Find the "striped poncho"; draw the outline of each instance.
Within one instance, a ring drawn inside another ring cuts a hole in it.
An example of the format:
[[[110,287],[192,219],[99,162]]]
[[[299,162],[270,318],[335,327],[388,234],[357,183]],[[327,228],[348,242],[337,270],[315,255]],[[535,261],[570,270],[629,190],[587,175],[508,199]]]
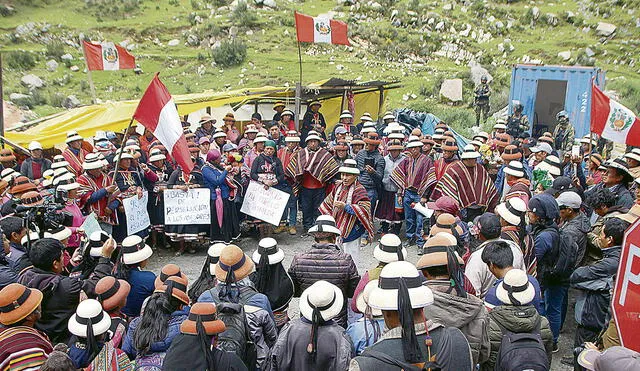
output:
[[[47,360],[49,354],[53,351],[53,347],[46,335],[33,328],[25,326],[8,327],[0,331],[0,370],[5,371],[14,370],[18,371],[25,370],[38,370],[43,363]]]
[[[433,165],[430,169],[426,176],[427,178],[427,190],[431,190],[437,183],[442,177],[445,173],[448,167],[452,164],[458,162],[457,156],[448,159],[442,158],[435,160]]]
[[[294,179],[293,190],[296,197],[299,193],[303,174],[307,172],[316,179],[322,183],[326,183],[334,177],[338,171],[338,165],[333,156],[325,149],[321,148],[316,151],[311,151],[307,148],[296,152],[292,157],[285,171],[285,176],[290,179]]]
[[[451,197],[457,201],[461,209],[474,205],[486,207],[486,211],[493,211],[499,200],[499,196],[493,182],[484,167],[477,163],[472,167],[467,167],[461,161],[457,161],[449,166],[435,188],[431,198],[435,200],[442,195]]]
[[[345,238],[350,234],[357,221],[361,223],[369,234],[374,237],[375,233],[373,226],[371,210],[371,203],[365,188],[357,180],[350,186],[344,186],[340,181],[322,203],[319,209],[321,214],[333,216],[336,221],[336,226],[341,232],[341,237]],[[340,201],[351,207],[355,214],[351,214],[342,209],[334,208],[335,201]]]
[[[393,183],[403,192],[408,189],[412,189],[421,196],[426,192],[430,185],[428,182],[427,174],[433,165],[433,160],[429,157],[421,153],[418,157],[414,158],[410,156],[405,157],[395,168],[391,174],[390,178]]]

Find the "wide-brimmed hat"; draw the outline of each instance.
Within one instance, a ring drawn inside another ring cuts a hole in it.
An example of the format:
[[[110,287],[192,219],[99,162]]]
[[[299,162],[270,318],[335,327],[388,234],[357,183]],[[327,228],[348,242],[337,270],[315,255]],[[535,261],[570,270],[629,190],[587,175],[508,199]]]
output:
[[[208,255],[207,259],[209,263],[209,271],[212,276],[215,276],[215,268],[218,262],[223,249],[227,246],[225,243],[220,242],[212,244],[208,249],[206,254]]]
[[[640,218],[640,204],[635,203],[627,213],[623,214],[619,214],[615,216],[617,218],[632,224]]]
[[[375,246],[373,253],[374,258],[380,262],[384,263],[388,263],[396,261],[405,260],[407,257],[407,252],[405,248],[401,246],[401,241],[399,237],[395,234],[387,233],[380,238],[378,245]]]
[[[366,137],[366,135],[370,133],[374,133],[376,132],[376,128],[373,126],[365,126],[360,130],[360,134]]]
[[[483,139],[483,143],[487,141],[489,138],[489,134],[486,132],[482,131],[473,136],[472,140],[477,140],[477,138],[479,138]]]
[[[586,349],[581,352],[577,359],[579,365],[590,371],[635,371],[640,369],[640,353],[628,348],[620,346],[613,346],[601,352],[595,349]]]
[[[68,191],[80,188],[80,184],[76,182],[76,178],[72,174],[68,174],[72,176],[65,176],[58,178],[56,183],[54,185],[56,186],[56,190],[61,190]]]
[[[279,107],[286,107],[285,103],[281,101],[277,101],[279,102],[274,103],[273,107],[272,107],[274,110]]]
[[[111,325],[111,317],[104,311],[100,302],[94,299],[86,299],[79,303],[77,307],[74,315],[72,315],[68,322],[68,331],[75,335],[82,338],[86,338],[90,335],[97,336],[107,332]],[[88,331],[88,326],[91,326],[92,331]]]
[[[255,266],[252,260],[236,245],[227,245],[222,251],[218,262],[215,268],[215,275],[219,281],[224,282],[227,280],[227,276],[231,274],[230,281],[235,282],[239,281],[248,276],[253,270]]]
[[[366,112],[360,117],[360,120],[365,122],[369,122],[373,121],[372,117],[371,117],[370,113]]]
[[[631,176],[633,175],[629,172],[629,171],[627,163],[621,158],[616,158],[614,159],[609,161],[604,164],[608,168],[615,168],[621,171],[626,173]]]
[[[333,150],[338,151],[342,150],[343,151],[348,151],[349,149],[349,147],[346,141],[342,140],[340,141],[338,141],[337,144],[332,147]]]
[[[258,264],[262,255],[265,254],[268,258],[268,264],[271,265],[281,263],[284,259],[284,251],[278,247],[277,242],[275,239],[268,237],[260,240],[258,244],[258,248],[254,251],[252,255],[252,259],[255,264]]]
[[[226,326],[222,320],[217,319],[217,309],[214,303],[199,302],[190,307],[188,318],[181,323],[180,328],[181,334],[198,335],[198,322],[202,322],[201,323],[207,336],[221,333],[226,330]]]
[[[202,125],[205,123],[212,123],[212,124],[216,122],[216,120],[209,115],[208,114],[204,114],[199,120],[199,124]]]
[[[448,213],[444,213],[439,215],[436,219],[436,224],[431,227],[430,231],[430,235],[433,236],[440,232],[449,233],[457,238],[464,233],[462,228],[456,221],[456,217]]]
[[[340,166],[339,171],[340,173],[344,173],[358,175],[360,174],[360,170],[358,169],[356,161],[352,159],[346,159],[343,164],[344,165]]]
[[[64,161],[52,162],[52,163],[50,168],[54,170],[62,168],[65,168],[69,166],[69,164],[68,162],[63,160]]]
[[[3,180],[9,183],[14,178],[21,175],[21,174],[14,169],[12,168],[4,168],[0,174],[0,175],[2,179]]]
[[[31,141],[28,146],[28,150],[31,151],[38,150],[42,150],[43,148],[40,142],[36,141]]]
[[[160,275],[155,278],[154,284],[156,287],[162,284],[170,277],[179,277],[184,279],[188,281],[187,276],[183,273],[178,265],[170,263],[163,266],[160,272]]]
[[[340,312],[342,308],[344,299],[342,291],[336,286],[324,280],[319,280],[303,291],[300,297],[299,306],[300,314],[309,321],[313,321],[313,315],[314,309],[319,310],[320,317],[324,321],[328,321],[336,317]]]
[[[501,158],[505,161],[507,161],[518,160],[522,158],[522,153],[518,147],[510,144],[506,146],[502,154],[501,153]]]
[[[542,163],[538,164],[538,168],[548,171],[549,174],[553,176],[560,176],[562,173],[561,167],[561,163],[558,157],[553,155],[548,155]]]
[[[423,247],[423,254],[417,262],[416,264],[416,268],[421,270],[427,268],[438,266],[447,266],[449,261],[448,254],[452,252],[458,264],[462,265],[463,261],[455,250],[457,240],[451,239],[451,235],[443,232],[441,232],[427,239]]]
[[[160,282],[160,284],[155,285],[154,293],[163,293],[176,299],[187,305],[189,304],[190,300],[187,294],[188,281],[185,276],[185,278],[177,276],[172,276],[167,278],[164,282]],[[155,281],[158,283],[158,280]]]
[[[434,133],[432,137],[435,140],[441,140],[445,137],[444,136],[445,129],[441,128],[436,128],[438,129],[434,130]]]
[[[23,176],[19,176],[14,179],[13,185],[10,189],[10,193],[13,195],[21,194],[30,191],[35,191],[38,187],[30,181],[27,177]]]
[[[340,119],[346,118],[351,119],[353,118],[353,115],[347,110],[343,110],[339,118]]]
[[[323,139],[315,132],[312,134],[310,131],[309,134],[305,139],[305,143],[311,140],[316,140],[320,142],[322,142]]]
[[[167,158],[166,157],[160,150],[155,149],[150,152],[150,155],[148,160],[150,163],[158,161],[163,161]]]
[[[69,143],[80,140],[81,142],[83,139],[83,137],[78,134],[77,131],[69,131],[66,138],[65,143],[69,144]]]
[[[545,142],[541,142],[539,141],[538,145],[535,146],[530,148],[530,150],[532,153],[536,153],[542,151],[548,154],[550,154],[554,151],[553,150],[550,144]]]
[[[332,216],[328,215],[320,215],[316,220],[316,224],[309,229],[308,233],[332,233],[337,235],[341,235],[341,231],[336,227],[336,221]]]
[[[399,310],[398,305],[398,298],[400,282],[401,278],[408,289],[410,303],[412,309],[422,308],[432,304],[434,300],[432,291],[427,287],[422,285],[422,279],[416,267],[412,264],[406,261],[400,261],[387,264],[380,273],[378,281],[378,287],[374,288],[371,293],[369,299],[369,304],[372,308],[395,311]]]
[[[471,144],[466,144],[460,157],[460,158],[464,160],[469,159],[476,159],[482,156],[481,155],[478,151],[477,153],[475,146]]]
[[[244,132],[245,134],[249,134],[252,133],[257,134],[258,132],[257,128],[253,125],[248,125]]]
[[[428,202],[427,205],[428,208],[435,211],[442,211],[449,214],[453,215],[457,215],[459,211],[459,206],[458,202],[454,199],[448,196],[441,196],[434,202]]]
[[[376,146],[380,144],[381,142],[377,133],[375,132],[371,132],[373,133],[368,133],[365,138],[364,141],[366,144],[376,145]]]
[[[378,286],[378,279],[372,280],[367,283],[362,291],[357,295],[356,300],[356,307],[360,313],[365,313],[367,310],[367,308],[371,308],[371,316],[378,317],[382,315],[382,311],[380,309],[372,308],[368,305],[371,292]]]
[[[516,226],[523,225],[523,219],[525,216],[527,211],[527,207],[524,201],[517,197],[513,197],[498,205],[495,210],[495,213],[510,224]]]
[[[598,153],[593,153],[587,158],[591,161],[597,166],[595,167],[600,167],[600,166],[604,161],[603,156]]]
[[[504,173],[518,178],[522,178],[525,176],[524,165],[519,161],[510,161],[506,167],[504,169]]]
[[[42,301],[43,295],[39,290],[30,288],[18,283],[11,283],[0,290],[0,324],[8,326],[18,322],[22,320],[36,310]]]
[[[404,150],[404,146],[403,146],[401,141],[399,140],[390,140],[387,144],[387,149],[388,151],[392,151],[396,150],[398,151],[402,151]]]
[[[145,244],[141,237],[136,235],[132,235],[125,238],[122,242],[122,255],[123,263],[128,265],[131,264],[135,264],[143,261],[149,258],[153,254],[153,250],[149,246]]]
[[[364,146],[365,144],[365,143],[359,135],[355,135],[352,140],[350,144],[353,148],[354,145],[359,145]]]
[[[635,148],[630,151],[631,152],[626,153],[623,157],[630,159],[636,160],[636,161],[640,162],[640,148]]]
[[[234,114],[232,112],[228,112],[228,114],[227,112],[223,118],[223,121],[231,121],[236,122]]]
[[[420,148],[424,145],[423,144],[419,137],[415,136],[410,136],[405,146],[405,148]]]
[[[388,112],[383,116],[383,120],[387,120],[389,119],[391,120],[395,120],[395,116],[390,112]]]
[[[506,133],[497,133],[494,141],[497,146],[505,148],[506,147],[510,144],[512,139],[510,135]]]
[[[551,147],[554,143],[554,139],[552,137],[543,135],[544,136],[539,137],[538,140],[538,147],[543,143],[547,144]],[[532,147],[532,151],[533,153],[533,149]],[[550,153],[549,151],[548,153]]]
[[[445,151],[458,151],[458,149],[459,149],[455,140],[450,138],[448,138],[444,140],[442,144],[442,150]],[[474,150],[475,152],[475,147]]]
[[[16,159],[15,155],[13,153],[10,149],[4,148],[6,149],[0,149],[0,163],[15,161]]]
[[[30,191],[22,194],[20,198],[22,206],[28,206],[26,207],[33,206],[41,205],[45,202],[42,196],[39,192],[35,191]]]
[[[123,304],[129,293],[131,288],[130,284],[125,280],[117,279],[112,276],[105,276],[98,281],[95,288],[95,292],[97,296],[97,300],[101,303],[104,310],[107,311],[113,310]]]
[[[51,238],[55,239],[59,241],[63,241],[67,239],[72,235],[72,230],[62,225],[60,225],[54,229],[50,229],[44,232],[44,238]]]
[[[287,134],[284,140],[288,143],[289,142],[294,142],[298,143],[300,142],[300,138],[298,135],[297,131],[293,130],[291,131],[287,131]]]
[[[85,156],[85,160],[82,165],[84,171],[85,170],[101,169],[104,165],[103,161],[102,161],[97,153],[90,153]]]
[[[103,231],[94,231],[89,235],[89,239],[86,248],[90,248],[90,256],[95,257],[100,257],[102,254],[102,248],[104,244],[111,236]]]
[[[502,122],[496,122],[493,127],[494,130],[506,130],[507,128],[506,124]]]
[[[227,134],[223,131],[216,131],[212,136],[212,137],[214,140],[218,138],[226,138],[227,136]],[[202,139],[206,138],[207,137],[203,137]],[[204,143],[200,143],[198,144],[202,144]]]
[[[283,112],[282,110],[281,117],[287,115],[291,116],[292,118],[294,115],[294,114],[291,110],[287,109],[286,108]]]
[[[597,146],[597,140],[593,139],[592,139],[590,135],[587,135],[580,139],[580,143],[583,144],[587,144],[591,143],[592,146]]]
[[[315,100],[308,103],[309,108],[310,107],[314,105],[322,106],[322,104],[319,100]]]
[[[526,305],[532,302],[535,296],[535,290],[533,286],[529,281],[528,277],[525,271],[518,269],[512,269],[506,273],[502,282],[496,287],[496,296],[502,303],[517,306]]]
[[[435,141],[433,139],[431,135],[424,135],[421,141],[422,141],[423,144],[434,145],[435,145]]]

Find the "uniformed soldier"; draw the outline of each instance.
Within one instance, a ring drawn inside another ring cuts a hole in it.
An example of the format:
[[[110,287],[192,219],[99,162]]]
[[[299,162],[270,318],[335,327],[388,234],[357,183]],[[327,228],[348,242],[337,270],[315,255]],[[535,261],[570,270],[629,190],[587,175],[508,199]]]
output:
[[[476,126],[479,126],[481,114],[482,116],[483,122],[486,122],[489,114],[490,107],[489,98],[491,94],[491,90],[489,86],[487,76],[481,76],[481,83],[476,87],[474,92],[475,96],[475,103],[474,101],[476,116]]]
[[[553,137],[555,141],[555,149],[561,151],[566,152],[570,152],[574,143],[575,135],[575,129],[569,121],[569,115],[567,111],[563,110],[558,112],[556,116],[557,123],[553,133]]]
[[[518,138],[529,130],[530,126],[529,121],[527,116],[523,114],[524,106],[520,103],[515,103],[513,107],[514,111],[512,115],[510,115],[507,121],[507,133],[512,136],[513,139]]]

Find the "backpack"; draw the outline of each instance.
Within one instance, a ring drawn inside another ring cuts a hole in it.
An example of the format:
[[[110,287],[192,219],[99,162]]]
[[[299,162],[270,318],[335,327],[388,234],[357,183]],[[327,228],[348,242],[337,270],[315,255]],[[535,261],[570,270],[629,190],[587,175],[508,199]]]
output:
[[[555,259],[551,267],[548,268],[548,277],[558,279],[566,279],[572,274],[576,267],[579,247],[578,247],[577,243],[570,234],[566,233],[562,230],[550,229],[546,229],[555,231],[559,237],[559,242],[554,247],[552,256],[556,258]]]
[[[223,351],[234,353],[241,358],[249,370],[256,370],[257,360],[257,351],[256,346],[252,339],[243,305],[241,304],[221,302],[217,306],[218,319],[222,320],[226,326],[226,330],[218,335],[216,348]]]
[[[367,348],[363,352],[360,356],[361,362],[365,364],[360,366],[370,365],[372,367],[380,365],[378,364],[370,363],[366,361],[367,357],[373,359],[377,362],[384,364],[386,368],[396,367],[404,371],[423,371],[427,370],[432,371],[440,371],[441,369],[433,362],[429,361],[419,365],[411,364],[407,362],[396,359],[384,353]],[[368,368],[366,367],[360,367],[363,370]]]
[[[540,328],[541,320],[539,315],[534,329],[532,333],[515,333],[510,331],[505,328],[498,322],[496,322],[500,328],[502,334],[502,338],[499,350],[497,355],[495,367],[496,371],[549,371],[548,356],[540,335]]]

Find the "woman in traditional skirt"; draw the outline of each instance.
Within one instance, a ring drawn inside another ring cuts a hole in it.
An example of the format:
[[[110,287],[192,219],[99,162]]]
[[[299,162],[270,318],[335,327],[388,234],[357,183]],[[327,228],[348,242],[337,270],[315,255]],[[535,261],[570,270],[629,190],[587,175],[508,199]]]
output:
[[[118,162],[116,166],[115,182],[120,192],[118,196],[119,205],[116,210],[117,222],[113,228],[113,237],[119,244],[128,236],[126,217],[122,200],[129,197],[135,196],[142,197],[143,187],[142,179],[139,172],[131,168],[131,164],[133,159],[133,155],[125,151],[120,154],[116,153],[114,160]],[[148,234],[148,230],[144,229],[136,234],[144,239]],[[109,177],[114,176],[110,173]]]
[[[398,190],[397,186],[389,179],[397,165],[402,161],[405,156],[402,152],[404,148],[399,140],[390,140],[387,147],[388,154],[384,156],[385,166],[382,184],[383,184],[379,199],[378,206],[375,213],[375,217],[379,220],[381,224],[380,233],[384,234],[390,232],[394,234],[399,235],[403,219],[402,209],[402,205],[396,205],[397,201],[396,193]]]
[[[148,166],[151,171],[155,173],[158,178],[157,182],[144,181],[149,194],[147,209],[150,218],[152,247],[158,246],[158,241],[160,237],[164,240],[160,246],[165,246],[169,244],[164,237],[164,201],[163,192],[166,186],[170,173],[168,173],[165,164],[166,156],[158,149],[152,149],[150,153]]]
[[[204,234],[202,226],[195,224],[182,224],[178,225],[165,225],[165,234],[174,242],[178,242],[178,248],[174,256],[179,256],[185,251],[186,243],[189,243],[189,253],[195,253],[196,251],[194,243],[201,240]],[[199,188],[203,187],[204,183],[202,175],[197,165],[196,165],[187,178],[179,166],[170,176],[167,185],[167,189],[179,189],[186,191],[190,188]],[[193,160],[194,151],[191,154]],[[197,156],[197,151],[194,155]],[[196,150],[198,150],[196,145]]]
[[[276,146],[275,142],[271,140],[267,140],[264,144],[264,149],[253,162],[251,169],[251,179],[262,184],[266,190],[270,187],[274,187],[279,190],[287,187],[284,177],[284,171],[280,159],[275,155],[276,151]],[[269,237],[273,231],[273,226],[266,222],[255,219],[259,233],[259,238]]]
[[[210,189],[210,207],[211,212],[210,235],[210,239],[212,243],[219,242],[229,243],[240,236],[240,230],[237,210],[230,192],[233,184],[229,171],[232,169],[231,165],[222,165],[220,161],[222,157],[220,151],[214,149],[209,151],[207,155],[207,162],[202,169],[202,174],[205,186]]]

